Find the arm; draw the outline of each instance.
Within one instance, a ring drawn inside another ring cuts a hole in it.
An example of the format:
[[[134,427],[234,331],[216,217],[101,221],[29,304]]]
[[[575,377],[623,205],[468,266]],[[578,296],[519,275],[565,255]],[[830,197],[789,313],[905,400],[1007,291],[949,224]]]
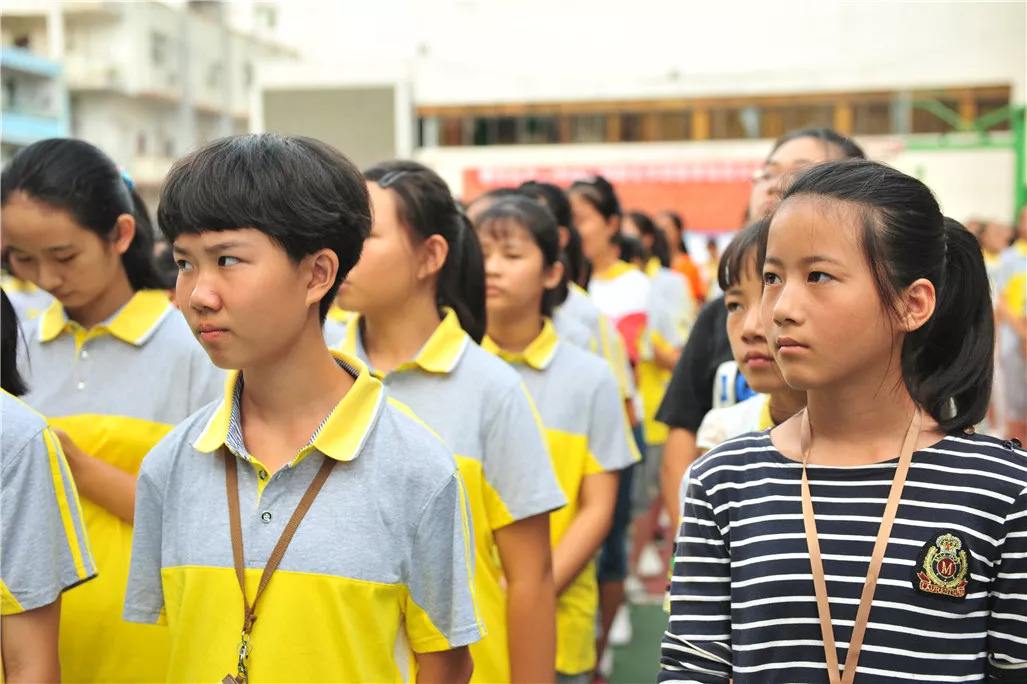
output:
[[[659,367],[666,370],[673,370],[679,360],[681,353],[680,349],[658,344],[654,344],[654,360]]]
[[[467,684],[473,672],[473,661],[468,648],[464,646],[450,650],[415,654],[417,665],[417,676],[416,681],[420,684]]]
[[[665,508],[671,521],[678,521],[681,515],[681,503],[679,499],[680,486],[685,473],[690,465],[699,454],[696,445],[696,435],[691,431],[679,428],[672,428],[669,432],[668,438],[664,448],[660,474],[660,489]]]
[[[584,476],[579,494],[579,508],[553,554],[553,573],[556,595],[560,595],[582,571],[600,547],[610,528],[617,494],[619,472],[604,472]]]
[[[75,444],[65,432],[56,429],[80,494],[129,524],[133,523],[136,489],[136,477],[85,452]]]
[[[58,640],[60,609],[60,597],[54,602],[36,609],[0,618],[0,628],[3,634],[0,649],[4,680],[10,684],[21,682],[60,682],[60,668],[58,656]]]
[[[520,520],[495,531],[495,537],[507,582],[508,636],[512,682],[534,683],[553,682],[555,672],[555,592],[550,547],[549,520],[548,512]]]
[[[675,550],[674,566],[670,592],[670,617],[661,647],[661,669],[658,682],[693,682],[708,684],[729,682],[732,672],[730,601],[730,558],[727,547],[714,518],[713,507],[699,479],[690,479],[684,489],[684,512]]]
[[[1027,597],[1024,593],[1024,583],[1027,576],[1027,501],[1027,489],[1023,489],[1006,518],[997,577],[989,590],[992,600],[990,614],[988,618],[988,645],[989,669],[996,681],[1027,682]]]

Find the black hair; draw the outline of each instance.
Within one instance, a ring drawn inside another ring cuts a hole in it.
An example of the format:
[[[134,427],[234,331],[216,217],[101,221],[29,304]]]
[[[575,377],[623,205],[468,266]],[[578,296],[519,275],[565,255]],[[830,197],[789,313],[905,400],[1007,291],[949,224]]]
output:
[[[905,336],[901,352],[902,378],[912,398],[934,418],[945,433],[969,428],[984,419],[990,399],[993,369],[994,325],[988,278],[981,251],[974,236],[957,221],[944,217],[934,196],[923,182],[882,164],[863,160],[849,160],[819,164],[802,173],[785,193],[782,203],[793,197],[812,196],[848,203],[856,208],[861,221],[862,248],[881,299],[895,314],[899,292],[920,277],[931,281],[937,293],[936,309],[926,324]]]
[[[758,278],[760,274],[758,263],[761,245],[766,241],[766,234],[770,224],[770,218],[763,218],[745,227],[735,235],[722,254],[718,265],[717,276],[720,289],[725,292],[739,283],[741,279],[742,273],[752,257],[752,274]]]
[[[423,240],[433,235],[441,235],[449,245],[448,255],[437,279],[436,299],[438,307],[447,306],[454,310],[464,331],[478,343],[484,337],[486,327],[484,266],[481,248],[469,220],[454,199],[445,181],[436,173],[422,164],[407,160],[380,162],[364,171],[364,178],[392,191],[396,196],[399,221],[411,232],[413,237]]]
[[[0,387],[14,396],[24,395],[28,390],[27,384],[18,369],[18,339],[21,333],[16,312],[6,293],[0,290]]]
[[[603,176],[597,175],[576,181],[571,185],[568,192],[579,195],[591,205],[607,220],[613,217],[622,215],[621,205],[613,187]]]
[[[619,256],[620,260],[629,263],[636,261],[645,261],[647,257],[647,253],[643,244],[639,239],[622,233],[618,233],[615,240],[620,252]]]
[[[637,228],[642,236],[651,238],[652,246],[649,250],[649,257],[656,257],[664,268],[671,267],[670,248],[663,232],[659,230],[648,215],[639,211],[628,212],[628,216]]]
[[[835,146],[842,154],[845,159],[866,159],[866,155],[862,148],[851,139],[828,127],[812,127],[793,130],[785,133],[776,140],[767,158],[771,156],[782,146],[786,143],[796,139],[809,138],[817,139],[823,143]]]
[[[668,209],[660,211],[660,213],[667,216],[675,226],[678,234],[677,240],[678,244],[677,246],[684,255],[689,253],[687,244],[685,240],[685,230],[686,226],[683,218],[679,212],[673,210]]]
[[[558,262],[562,262],[558,224],[557,220],[548,207],[526,196],[502,198],[488,209],[478,220],[475,227],[478,233],[493,234],[500,238],[512,224],[528,232],[542,253],[544,267],[548,269]],[[541,305],[541,313],[545,316],[551,316],[555,308],[566,299],[567,293],[566,272],[557,288],[544,290]]]
[[[568,281],[584,286],[587,281],[587,261],[584,255],[580,234],[574,226],[570,204],[566,194],[559,186],[549,183],[534,181],[528,181],[518,188],[519,192],[541,202],[552,211],[559,227],[567,231],[568,235],[568,240],[564,250],[563,259]]]
[[[366,185],[358,169],[347,158],[331,146],[313,138],[266,133],[226,137],[214,141],[176,162],[163,185],[157,217],[162,232],[172,244],[179,235],[250,228],[260,231],[282,247],[293,263],[326,248],[335,252],[340,263],[336,281],[318,304],[322,323],[341,283],[358,260],[371,226],[371,213]]]
[[[13,193],[20,192],[49,207],[68,212],[77,224],[106,240],[112,239],[118,217],[125,213],[135,218],[135,234],[126,252],[121,255],[121,260],[132,288],[138,290],[162,287],[152,260],[154,231],[145,203],[113,161],[98,148],[82,140],[63,138],[51,138],[34,143],[19,151],[3,170],[0,180],[0,204],[6,204]]]

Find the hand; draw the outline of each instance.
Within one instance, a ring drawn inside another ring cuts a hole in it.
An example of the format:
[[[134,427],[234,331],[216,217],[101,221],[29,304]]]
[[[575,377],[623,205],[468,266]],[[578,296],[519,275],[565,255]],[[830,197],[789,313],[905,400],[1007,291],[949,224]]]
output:
[[[53,431],[59,439],[63,451],[70,467],[80,464],[89,457],[71,438],[65,431],[54,428]]]

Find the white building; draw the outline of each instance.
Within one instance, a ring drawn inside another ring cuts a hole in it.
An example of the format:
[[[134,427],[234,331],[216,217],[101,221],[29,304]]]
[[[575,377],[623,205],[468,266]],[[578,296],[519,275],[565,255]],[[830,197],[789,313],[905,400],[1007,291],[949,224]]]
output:
[[[62,62],[70,98],[70,134],[96,144],[131,174],[152,211],[155,207],[157,190],[173,160],[212,138],[247,131],[257,72],[267,64],[280,60],[292,61],[297,53],[275,37],[277,3],[163,2],[64,2],[33,0],[26,2],[3,1],[5,37],[10,16],[22,27],[35,25],[36,33],[62,36],[53,53]],[[53,31],[53,23],[59,22],[61,30]]]
[[[766,154],[774,136],[804,125],[829,125],[855,136],[873,156],[921,177],[937,192],[947,213],[962,218],[972,214],[1011,218],[1017,183],[1012,135],[1005,107],[1024,104],[1027,85],[1024,2],[772,2],[681,3],[674,0],[636,0],[631,3],[524,0],[394,0],[322,3],[297,0],[282,7],[282,35],[303,37],[304,66],[266,71],[253,127],[333,136],[331,141],[363,163],[394,155],[411,155],[435,167],[467,199],[489,185],[539,175],[562,179],[594,169],[623,178],[627,204],[674,201],[689,216],[688,182],[734,184],[716,217],[699,211],[698,229],[719,230],[737,227],[743,209],[731,198],[743,193],[747,174]],[[956,133],[994,112],[987,136]],[[304,102],[291,112],[283,102]]]

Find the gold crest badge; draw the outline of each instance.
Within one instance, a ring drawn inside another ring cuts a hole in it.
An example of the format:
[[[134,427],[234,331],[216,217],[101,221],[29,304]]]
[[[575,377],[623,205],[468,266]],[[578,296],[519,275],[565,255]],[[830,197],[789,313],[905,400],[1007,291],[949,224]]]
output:
[[[921,553],[919,570],[915,571],[913,582],[914,588],[919,592],[939,597],[959,600],[965,598],[967,591],[969,568],[969,556],[963,539],[949,531],[935,538],[933,545],[928,541]]]

